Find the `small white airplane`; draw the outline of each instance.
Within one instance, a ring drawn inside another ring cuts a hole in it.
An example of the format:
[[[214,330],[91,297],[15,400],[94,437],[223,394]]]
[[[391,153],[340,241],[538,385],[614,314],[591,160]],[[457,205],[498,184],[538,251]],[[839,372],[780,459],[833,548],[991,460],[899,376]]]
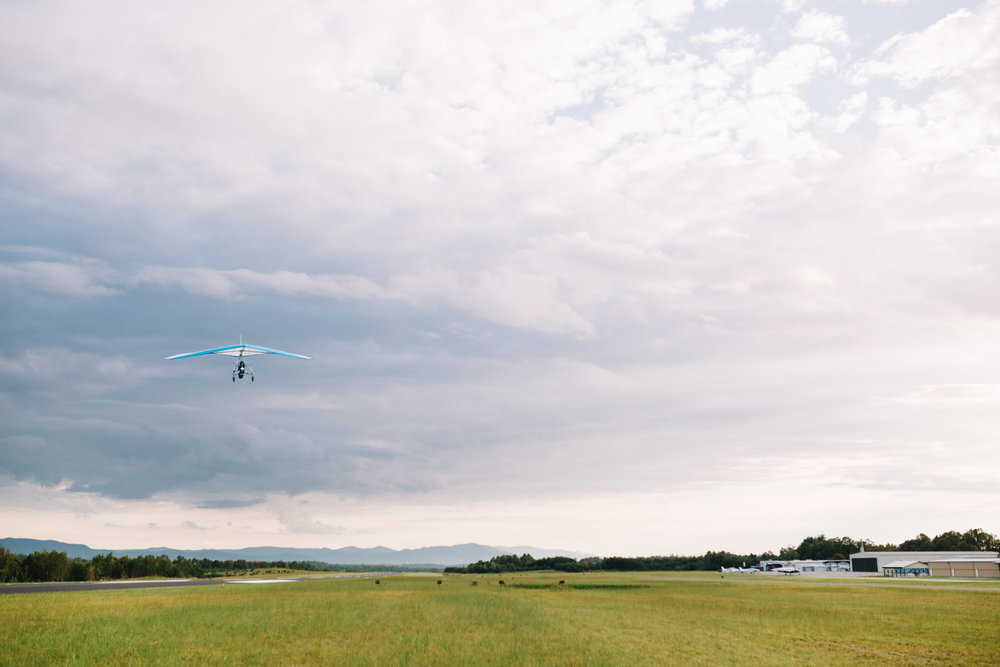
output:
[[[720,570],[723,573],[758,573],[760,572],[759,568],[755,567],[721,567]]]
[[[783,566],[769,571],[787,575],[802,574],[801,570],[798,569],[792,566]]]
[[[178,354],[164,358],[170,360],[210,354],[216,354],[237,357],[232,374],[233,383],[238,378],[242,379],[248,374],[252,382],[254,381],[254,373],[252,368],[243,358],[249,356],[265,354],[275,354],[302,359],[311,359],[307,356],[275,349],[245,344],[240,336],[240,344],[210,349],[196,352]]]

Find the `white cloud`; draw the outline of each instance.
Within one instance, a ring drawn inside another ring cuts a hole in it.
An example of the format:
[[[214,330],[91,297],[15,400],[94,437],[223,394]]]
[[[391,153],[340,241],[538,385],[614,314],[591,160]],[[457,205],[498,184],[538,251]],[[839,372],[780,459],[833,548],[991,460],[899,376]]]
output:
[[[559,283],[553,276],[522,271],[513,268],[481,271],[468,276],[461,276],[443,267],[397,277],[391,283],[394,292],[404,299],[418,303],[441,303],[462,309],[486,320],[510,327],[587,338],[595,335],[594,327],[561,298]]]
[[[758,548],[773,548],[815,529],[816,510],[845,493],[858,504],[835,512],[847,533],[880,527],[869,508],[902,498],[922,522],[966,470],[940,459],[937,446],[994,460],[990,377],[1000,311],[993,294],[1000,95],[995,76],[995,3],[978,4],[867,53],[863,49],[900,26],[865,21],[891,13],[858,5],[843,20],[795,2],[760,3],[751,16],[732,3],[564,3],[469,4],[429,8],[418,2],[334,6],[294,1],[277,10],[239,5],[101,3],[93,7],[45,0],[0,9],[0,49],[18,57],[0,62],[0,193],[7,221],[0,265],[5,354],[0,364],[6,490],[42,483],[35,496],[64,506],[31,516],[38,526],[80,501],[89,519],[65,531],[112,524],[190,540],[377,540],[412,547],[427,539],[523,542],[557,535],[561,547],[657,550],[673,546],[636,536],[651,521],[694,535],[690,549],[703,551],[736,494],[776,502],[790,495],[809,508],[778,527],[757,522],[744,538],[774,530]],[[234,330],[311,354],[309,363],[262,363],[255,385],[231,383],[227,361],[161,362],[161,356]],[[420,512],[440,518],[429,533]],[[911,467],[891,470],[903,454]]]
[[[52,293],[78,297],[103,297],[123,294],[130,288],[153,285],[163,288],[177,287],[191,294],[223,300],[244,300],[254,294],[275,294],[289,297],[407,302],[426,305],[448,305],[495,323],[514,328],[587,338],[594,335],[595,328],[561,298],[559,282],[554,276],[517,269],[480,270],[466,276],[443,268],[396,275],[383,287],[364,277],[348,275],[311,274],[290,271],[260,272],[247,269],[224,270],[196,267],[142,266],[130,274],[113,274],[96,259],[78,258],[76,263],[50,262],[26,262],[0,267],[0,279],[23,284]],[[106,284],[94,284],[98,278]]]
[[[837,285],[835,279],[825,271],[815,266],[801,266],[794,269],[794,276],[800,283],[808,287],[818,286],[819,287],[828,287]]]
[[[153,284],[164,287],[177,286],[193,294],[226,299],[234,298],[241,299],[254,292],[266,292],[287,296],[353,299],[388,298],[387,294],[370,280],[361,277],[348,275],[312,275],[292,271],[260,272],[245,269],[223,270],[193,267],[144,266],[139,268],[129,279],[130,284]]]
[[[121,293],[112,285],[115,281],[114,273],[100,260],[85,258],[78,258],[70,262],[48,261],[35,261],[21,262],[0,266],[0,281],[31,287],[52,294],[76,297],[102,297]]]
[[[261,292],[297,297],[410,302],[417,304],[442,304],[458,308],[489,321],[513,328],[586,337],[594,334],[594,328],[560,298],[558,283],[553,277],[514,270],[482,271],[463,276],[446,269],[426,270],[411,274],[400,274],[390,279],[386,286],[380,286],[368,279],[356,276],[317,275],[289,272],[260,273],[246,269],[224,270],[146,266],[139,269],[131,281],[137,284],[175,285],[191,293],[221,299],[244,299],[252,293]]]
[[[652,19],[665,29],[676,29],[681,20],[685,18],[694,11],[694,0],[639,0],[637,6],[640,12]]]
[[[1000,386],[984,384],[946,384],[919,387],[903,395],[879,399],[889,403],[901,403],[918,405],[937,404],[958,404],[965,405],[983,403],[989,403],[994,404],[1000,402]]]
[[[753,93],[757,95],[765,95],[775,93],[792,93],[797,88],[811,81],[819,74],[831,72],[837,70],[837,61],[827,48],[813,44],[799,44],[777,54],[767,63],[755,71],[751,77],[750,86]]]
[[[864,92],[859,92],[842,101],[839,106],[839,114],[832,119],[832,127],[835,132],[844,133],[849,129],[863,117],[868,107],[868,95]]]
[[[829,43],[841,46],[847,46],[850,42],[846,31],[843,17],[827,14],[817,11],[809,11],[802,15],[792,31],[793,36],[801,40],[822,43]]]
[[[878,57],[859,63],[854,80],[863,83],[875,77],[890,77],[905,87],[914,87],[929,79],[943,79],[974,74],[987,75],[994,71],[1000,58],[1000,2],[986,2],[976,11],[962,9],[947,16],[925,30],[910,34],[898,34],[881,45],[876,53]]]
[[[168,370],[158,365],[150,365],[141,360],[112,351],[96,352],[35,344],[16,357],[0,358],[0,378],[9,385],[37,391],[46,387],[56,378],[83,396],[91,396],[105,392],[112,388],[135,387],[145,382],[159,380],[169,375]]]
[[[691,42],[697,43],[720,44],[730,42],[734,42],[741,44],[755,43],[759,41],[754,34],[743,28],[715,28],[707,32],[696,34],[691,37]]]

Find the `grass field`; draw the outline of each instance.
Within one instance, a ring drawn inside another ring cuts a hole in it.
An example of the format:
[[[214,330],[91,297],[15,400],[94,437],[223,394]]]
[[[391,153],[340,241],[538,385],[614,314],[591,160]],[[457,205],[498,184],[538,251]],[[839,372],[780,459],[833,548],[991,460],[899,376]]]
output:
[[[499,577],[468,575],[396,575],[386,579],[319,580],[268,584],[233,584],[192,588],[7,595],[0,597],[0,661],[4,664],[244,664],[453,665],[471,664],[562,665],[705,664],[773,665],[846,664],[1000,664],[1000,592],[965,590],[931,590],[921,585],[898,588],[826,585],[808,580],[789,582],[766,576],[675,575],[666,573],[573,575],[533,573]]]

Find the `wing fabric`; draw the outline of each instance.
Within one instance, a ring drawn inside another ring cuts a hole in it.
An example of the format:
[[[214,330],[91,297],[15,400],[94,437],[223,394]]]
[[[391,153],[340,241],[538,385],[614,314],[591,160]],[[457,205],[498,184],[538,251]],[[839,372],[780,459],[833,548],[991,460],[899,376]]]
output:
[[[269,348],[245,344],[241,347],[245,348],[243,355],[245,356],[257,354],[275,354],[302,359],[311,359],[308,356],[287,352]]]
[[[302,355],[259,346],[244,344],[238,344],[189,353],[184,353],[167,357],[164,359],[169,360],[185,358],[210,354],[217,354],[236,357],[257,355],[264,354],[275,354],[302,359],[310,359],[310,357]]]
[[[239,356],[240,351],[245,345],[233,345],[229,346],[221,347],[196,352],[179,354],[167,357],[164,359],[170,360],[190,357],[211,354],[221,354],[231,356]]]

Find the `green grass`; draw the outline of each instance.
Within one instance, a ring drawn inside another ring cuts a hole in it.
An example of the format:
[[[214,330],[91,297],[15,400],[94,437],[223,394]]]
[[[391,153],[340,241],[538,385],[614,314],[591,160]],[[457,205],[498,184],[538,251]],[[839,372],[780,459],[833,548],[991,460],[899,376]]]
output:
[[[464,575],[397,575],[380,581],[356,579],[169,589],[7,595],[0,597],[0,664],[192,664],[279,664],[420,665],[491,664],[546,665],[721,664],[755,665],[866,664],[997,664],[1000,660],[1000,592],[816,585],[804,580],[788,585],[771,578],[720,577],[707,574],[677,577],[669,573],[565,575],[553,572],[498,576]]]

